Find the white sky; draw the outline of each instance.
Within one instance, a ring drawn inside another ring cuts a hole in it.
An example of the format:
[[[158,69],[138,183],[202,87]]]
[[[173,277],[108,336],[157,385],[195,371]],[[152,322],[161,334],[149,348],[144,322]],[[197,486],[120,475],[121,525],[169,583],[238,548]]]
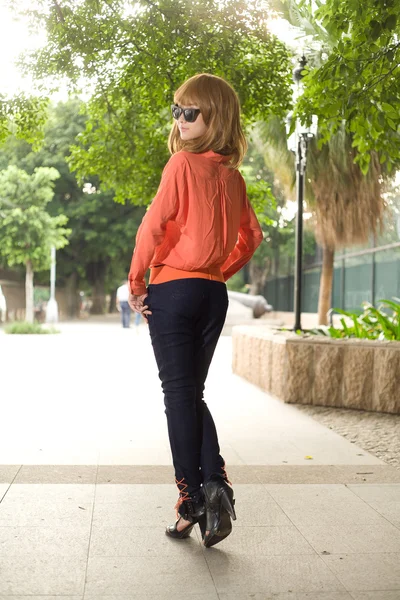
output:
[[[21,53],[27,50],[32,50],[40,47],[45,44],[46,38],[45,32],[34,35],[29,31],[27,20],[22,17],[18,17],[10,10],[8,0],[0,0],[0,92],[8,96],[13,95],[21,91],[30,92],[33,88],[33,83],[31,77],[23,78],[15,65],[15,63]],[[270,30],[283,41],[293,46],[294,41],[294,37],[287,22],[281,19],[277,19],[270,23]]]
[[[21,90],[28,92],[32,89],[32,80],[28,78],[24,80],[15,65],[15,62],[20,54],[24,51],[38,48],[45,43],[45,34],[38,36],[33,36],[29,31],[26,20],[17,18],[8,7],[8,0],[0,0],[0,87],[1,93],[8,95],[12,95]]]

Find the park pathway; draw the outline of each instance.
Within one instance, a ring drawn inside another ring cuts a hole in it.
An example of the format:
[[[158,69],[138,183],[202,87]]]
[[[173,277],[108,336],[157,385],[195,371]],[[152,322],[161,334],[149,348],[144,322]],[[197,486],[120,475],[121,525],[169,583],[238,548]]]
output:
[[[176,498],[161,390],[146,325],[124,331],[113,317],[60,325],[61,334],[45,336],[7,336],[0,332],[0,387],[1,409],[0,464],[0,600],[178,600],[400,600],[400,471],[380,461],[292,406],[284,404],[231,373],[231,337],[222,337],[209,375],[206,398],[218,427],[221,449],[235,490],[238,516],[232,535],[213,549],[203,550],[197,531],[188,541],[178,542],[168,539],[162,530],[173,521]]]

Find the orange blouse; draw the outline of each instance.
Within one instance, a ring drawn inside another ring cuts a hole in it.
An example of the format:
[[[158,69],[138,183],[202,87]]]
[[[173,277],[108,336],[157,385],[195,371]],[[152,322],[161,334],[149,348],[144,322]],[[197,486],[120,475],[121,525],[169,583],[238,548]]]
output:
[[[133,294],[140,295],[147,293],[144,277],[148,267],[152,268],[151,283],[158,283],[179,277],[179,271],[188,272],[187,276],[202,276],[206,278],[226,281],[247,263],[263,239],[262,231],[254,212],[247,198],[245,183],[239,171],[223,165],[230,158],[211,151],[199,154],[183,151],[178,152],[171,157],[164,169],[159,188],[139,228],[129,274],[130,289]]]

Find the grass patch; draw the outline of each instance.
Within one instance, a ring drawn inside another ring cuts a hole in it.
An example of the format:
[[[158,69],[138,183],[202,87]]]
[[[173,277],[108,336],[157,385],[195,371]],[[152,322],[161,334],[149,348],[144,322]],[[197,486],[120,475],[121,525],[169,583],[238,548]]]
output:
[[[44,327],[38,323],[32,323],[21,321],[15,321],[4,328],[5,333],[10,334],[53,334],[60,332],[53,327]]]

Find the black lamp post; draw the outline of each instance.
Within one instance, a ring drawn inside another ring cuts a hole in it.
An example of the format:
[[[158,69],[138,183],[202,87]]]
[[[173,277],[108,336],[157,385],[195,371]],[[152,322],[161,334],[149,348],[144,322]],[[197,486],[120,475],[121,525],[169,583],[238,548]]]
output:
[[[303,126],[301,122],[297,119],[294,133],[288,139],[288,146],[290,150],[294,152],[296,161],[297,214],[296,219],[295,262],[294,299],[294,308],[295,318],[294,331],[301,330],[302,277],[303,234],[303,209],[305,177],[307,154],[307,146],[309,139],[313,137],[316,133],[316,122],[314,118],[312,128]],[[293,79],[298,88],[297,95],[299,95],[300,82],[303,77],[302,73],[307,63],[304,55],[299,62],[299,64],[293,71]],[[287,117],[287,131],[290,131],[292,120],[292,113]]]

